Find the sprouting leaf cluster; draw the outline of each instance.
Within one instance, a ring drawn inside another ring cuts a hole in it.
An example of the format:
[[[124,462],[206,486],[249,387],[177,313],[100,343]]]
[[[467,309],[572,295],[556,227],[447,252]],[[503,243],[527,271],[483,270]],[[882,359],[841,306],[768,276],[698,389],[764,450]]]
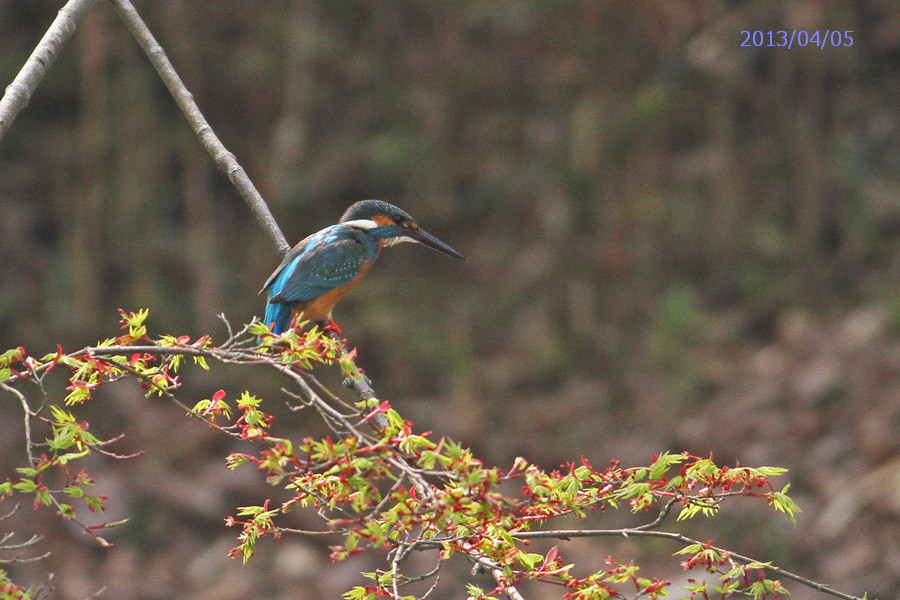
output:
[[[76,522],[79,506],[102,512],[105,497],[89,493],[94,482],[84,466],[86,457],[96,451],[112,458],[127,458],[109,450],[115,440],[99,440],[78,416],[79,405],[94,400],[98,388],[129,377],[140,382],[148,396],[161,396],[244,447],[222,458],[225,469],[254,468],[272,489],[253,504],[237,507],[224,523],[237,529],[237,542],[230,555],[245,562],[264,549],[264,541],[289,535],[328,536],[334,562],[365,552],[382,556],[383,568],[360,575],[367,581],[344,594],[350,600],[425,597],[437,585],[442,566],[449,560],[464,560],[492,577],[492,589],[465,582],[468,598],[522,597],[518,588],[540,584],[558,587],[562,598],[577,600],[666,596],[672,585],[665,579],[646,574],[631,560],[608,556],[594,564],[575,564],[564,559],[566,541],[574,537],[630,536],[670,539],[676,560],[691,576],[687,592],[691,599],[740,597],[775,598],[787,593],[783,580],[806,581],[771,564],[740,555],[706,541],[692,539],[671,528],[688,519],[717,517],[724,502],[760,502],[794,522],[799,509],[788,494],[789,485],[774,487],[771,479],[786,473],[779,467],[722,466],[711,458],[667,451],[652,456],[646,466],[627,467],[614,460],[600,467],[583,457],[549,471],[521,457],[504,468],[486,465],[460,442],[429,432],[419,432],[386,401],[377,397],[344,340],[319,328],[297,328],[276,336],[260,323],[252,323],[217,345],[208,337],[148,336],[147,311],[121,312],[122,334],[70,354],[61,349],[37,359],[20,347],[0,354],[0,390],[16,397],[23,406],[29,462],[0,483],[0,497],[28,496],[34,508],[53,507],[62,518]],[[302,422],[290,424],[297,437],[275,434],[273,402],[246,390],[218,390],[208,397],[186,403],[179,399],[181,371],[187,362],[208,370],[216,364],[263,365],[285,377],[285,397],[294,411],[314,412],[331,430],[325,437],[302,434]],[[623,509],[637,515],[640,525],[625,529],[572,528],[587,516]],[[317,369],[339,368],[359,398],[347,401],[317,381]],[[65,396],[57,403],[44,387],[46,374],[56,369],[66,369]],[[404,571],[411,553],[431,554],[435,567],[426,573]],[[313,531],[291,529],[287,515],[306,510],[320,525]],[[547,553],[533,552],[530,545],[539,537],[558,541]],[[428,592],[418,596],[403,591],[412,582],[432,582]],[[44,398],[37,406],[20,389],[36,384]],[[104,525],[83,529],[103,544]],[[819,585],[818,589],[844,599],[852,597]],[[48,434],[37,440],[38,429]]]

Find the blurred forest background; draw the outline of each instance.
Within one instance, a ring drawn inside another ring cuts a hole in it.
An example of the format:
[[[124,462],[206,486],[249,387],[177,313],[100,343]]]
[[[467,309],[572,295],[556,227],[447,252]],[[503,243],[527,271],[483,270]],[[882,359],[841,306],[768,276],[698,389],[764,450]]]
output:
[[[259,187],[291,243],[337,220],[350,202],[375,196],[397,204],[470,259],[465,264],[408,244],[386,251],[366,281],[339,306],[335,314],[379,392],[419,429],[452,436],[502,468],[520,454],[549,468],[582,455],[597,463],[646,464],[652,452],[687,450],[722,461],[785,466],[802,513],[795,529],[787,519],[736,502],[725,520],[688,524],[688,532],[853,593],[900,599],[900,3],[893,0],[636,0],[627,2],[508,0],[446,2],[186,0],[136,3],[211,124]],[[154,333],[225,336],[219,312],[237,326],[264,311],[256,292],[280,259],[241,199],[200,146],[141,51],[105,2],[98,2],[0,145],[0,347],[23,346],[36,355],[117,335],[117,309],[150,308]],[[107,519],[130,517],[107,550],[43,512],[19,511],[16,526],[44,534],[51,559],[11,569],[21,582],[40,584],[53,571],[57,599],[81,599],[108,585],[102,599],[336,598],[372,567],[362,559],[329,566],[325,540],[266,541],[248,567],[224,557],[238,532],[222,524],[235,507],[269,493],[250,468],[229,473],[222,462],[231,442],[124,384],[85,409],[95,435],[127,434],[119,451],[149,450],[142,458],[93,464],[98,491],[112,496]],[[0,0],[0,82],[8,86],[54,17],[61,1]],[[560,551],[597,569],[605,556],[652,556],[647,575],[680,579],[666,541],[574,540]],[[741,47],[742,30],[853,30],[852,47]],[[196,401],[222,386],[233,397],[245,389],[277,399],[279,381],[227,370],[189,375],[185,399]],[[20,408],[7,397],[0,405],[0,478],[24,462]],[[433,598],[459,598],[461,587],[448,576]],[[642,522],[615,515],[591,523],[600,527]],[[528,598],[559,598],[560,590],[526,588]],[[797,600],[822,596],[793,584]],[[315,431],[293,421],[298,437]]]

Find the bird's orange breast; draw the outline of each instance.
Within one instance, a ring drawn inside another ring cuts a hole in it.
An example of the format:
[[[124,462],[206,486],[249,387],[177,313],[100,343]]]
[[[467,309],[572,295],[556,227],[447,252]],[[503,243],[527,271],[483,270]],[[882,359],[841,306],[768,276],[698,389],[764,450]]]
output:
[[[345,285],[337,287],[309,301],[296,303],[292,308],[292,313],[300,320],[325,321],[332,320],[332,313],[334,306],[358,284],[371,268],[378,254],[374,258],[365,262],[354,279]]]

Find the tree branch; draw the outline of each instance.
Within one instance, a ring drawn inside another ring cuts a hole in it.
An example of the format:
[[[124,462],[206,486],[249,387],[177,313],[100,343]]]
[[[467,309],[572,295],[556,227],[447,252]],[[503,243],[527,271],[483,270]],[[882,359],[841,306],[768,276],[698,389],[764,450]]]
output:
[[[517,538],[548,538],[565,540],[578,537],[608,537],[612,536],[629,537],[653,537],[669,539],[677,542],[685,546],[706,543],[688,537],[680,533],[633,528],[616,529],[562,530],[527,531],[515,532],[511,535]],[[781,577],[793,580],[823,593],[845,600],[862,600],[860,597],[843,593],[832,588],[773,565],[766,564],[765,569]],[[711,546],[711,549],[723,554],[743,564],[759,563],[763,562],[723,548]]]
[[[466,476],[466,472],[448,468],[437,471],[426,471],[416,464],[415,450],[404,449],[402,436],[390,439],[364,432],[357,421],[360,412],[354,410],[343,412],[314,390],[305,378],[308,374],[282,362],[285,356],[262,353],[258,346],[243,346],[244,338],[254,339],[246,327],[236,336],[229,327],[230,336],[226,345],[210,347],[206,338],[184,345],[165,346],[142,340],[140,345],[90,346],[70,354],[47,355],[39,365],[24,356],[18,361],[28,369],[13,374],[4,382],[0,382],[0,389],[23,398],[12,386],[27,379],[40,386],[44,374],[55,365],[64,365],[72,369],[80,369],[78,360],[101,360],[138,378],[176,402],[182,408],[225,433],[239,435],[232,427],[221,427],[182,403],[151,377],[128,362],[108,359],[117,356],[151,355],[164,356],[179,355],[210,359],[229,364],[264,364],[281,373],[297,385],[305,405],[313,406],[341,437],[347,435],[376,456],[394,473],[394,486],[374,507],[357,517],[360,521],[374,520],[394,502],[405,481],[415,487],[420,519],[430,510],[440,510],[447,500],[429,477],[433,476],[449,481]],[[640,526],[618,529],[565,529],[534,531],[509,530],[509,535],[516,540],[539,538],[569,539],[577,537],[653,537],[670,539],[683,547],[706,544],[679,533],[655,529],[666,519],[677,499],[667,498],[655,519]],[[510,600],[522,600],[523,596],[516,586],[520,572],[510,572],[504,563],[486,555],[477,543],[480,535],[463,533],[461,537],[453,539],[454,547],[462,551],[478,570],[483,570],[490,574],[503,594]],[[721,562],[713,564],[723,567],[743,565],[749,569],[767,571],[842,600],[860,600],[857,596],[849,595],[786,570],[722,548],[707,546],[721,556]],[[390,564],[392,583],[398,588],[404,581],[398,565],[413,549],[442,548],[451,540],[444,537],[423,539],[414,535],[413,539],[389,540],[396,545]],[[332,458],[317,466],[306,465],[306,469],[323,470],[344,463]],[[315,488],[303,492],[315,496],[321,504],[328,505]],[[280,438],[270,438],[265,435],[255,437],[266,443],[280,442]],[[35,415],[23,402],[27,420]],[[100,539],[91,528],[85,528],[93,536]],[[49,499],[58,506],[55,496]],[[326,362],[334,360],[329,353]]]
[[[4,95],[0,101],[0,139],[2,139],[16,117],[27,105],[33,93],[47,72],[61,50],[65,45],[86,13],[97,0],[69,0],[61,10],[11,84],[7,87]]]
[[[280,254],[284,255],[291,247],[281,231],[264,200],[234,155],[228,151],[206,120],[190,93],[170,62],[166,54],[129,0],[110,0],[120,17],[146,54],[188,121],[203,146],[212,157],[218,168],[226,174],[247,203],[257,220],[271,239]]]

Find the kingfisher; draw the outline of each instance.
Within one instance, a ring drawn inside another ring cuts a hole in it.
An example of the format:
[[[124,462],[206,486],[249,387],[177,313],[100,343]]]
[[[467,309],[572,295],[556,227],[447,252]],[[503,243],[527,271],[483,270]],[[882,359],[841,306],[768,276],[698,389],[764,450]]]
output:
[[[264,323],[270,326],[273,333],[279,334],[289,329],[292,318],[310,320],[322,324],[333,324],[332,311],[337,302],[359,283],[371,268],[383,248],[402,242],[415,242],[429,247],[457,259],[465,261],[465,257],[445,243],[420,228],[415,219],[398,207],[380,200],[365,200],[354,203],[346,210],[337,224],[329,226],[305,238],[290,250],[279,265],[266,281],[259,293],[268,292]]]

